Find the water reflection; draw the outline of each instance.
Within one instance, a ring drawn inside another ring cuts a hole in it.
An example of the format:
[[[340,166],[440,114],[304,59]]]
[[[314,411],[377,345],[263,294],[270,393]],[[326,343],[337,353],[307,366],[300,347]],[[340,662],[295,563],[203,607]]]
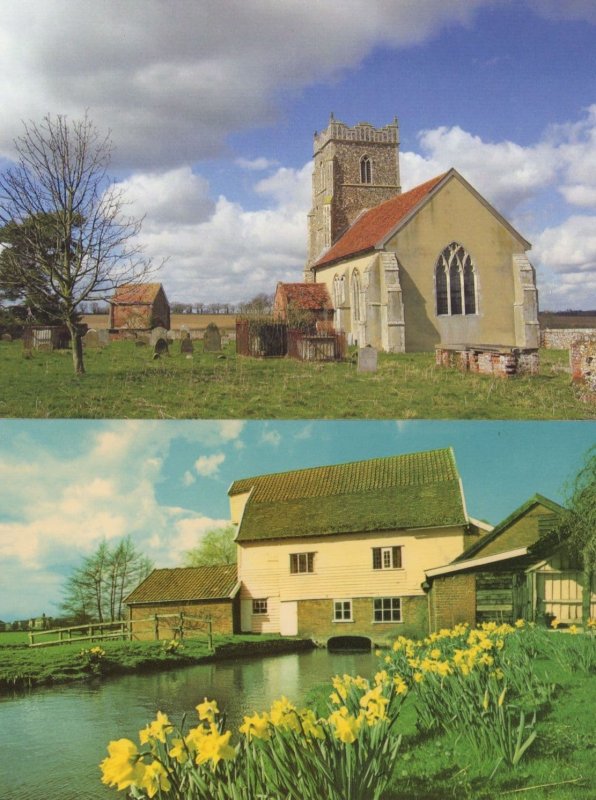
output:
[[[71,685],[49,690],[39,690],[0,700],[0,792],[3,800],[105,800],[119,796],[101,785],[97,765],[106,755],[106,744],[110,739],[125,737],[136,739],[138,730],[150,720],[158,709],[167,713],[178,723],[186,712],[194,725],[194,707],[206,697],[215,698],[226,712],[229,726],[236,730],[244,714],[262,710],[283,693],[295,702],[300,702],[312,687],[331,678],[335,673],[370,674],[375,671],[376,659],[369,653],[335,653],[319,650],[305,653],[208,664],[154,674],[125,676],[105,682]]]

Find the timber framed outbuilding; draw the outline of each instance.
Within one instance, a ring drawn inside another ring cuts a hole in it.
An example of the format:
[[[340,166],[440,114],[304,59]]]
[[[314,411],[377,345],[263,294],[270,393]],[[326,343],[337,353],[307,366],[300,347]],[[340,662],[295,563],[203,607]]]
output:
[[[425,570],[428,591],[430,630],[436,630],[464,622],[474,625],[487,621],[512,622],[518,619],[548,624],[555,618],[563,625],[581,622],[583,577],[580,562],[552,532],[564,509],[558,504],[537,493],[499,524],[487,535],[447,565]],[[592,615],[596,614],[596,584],[591,589]]]

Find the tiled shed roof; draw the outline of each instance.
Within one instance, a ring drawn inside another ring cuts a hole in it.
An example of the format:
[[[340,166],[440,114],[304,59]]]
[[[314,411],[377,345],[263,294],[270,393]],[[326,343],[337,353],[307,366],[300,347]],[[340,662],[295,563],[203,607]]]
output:
[[[322,284],[290,283],[279,283],[277,288],[285,297],[287,303],[293,303],[300,308],[310,310],[318,310],[322,309],[329,310],[333,310],[333,305],[326,286]]]
[[[402,194],[396,196],[361,214],[337,242],[313,265],[315,269],[346,257],[365,252],[374,248],[402,220],[419,205],[434,188],[445,178],[448,173],[444,173]]]
[[[251,492],[245,507],[237,539],[242,541],[401,528],[415,528],[465,524],[467,520],[453,452],[451,448],[261,476],[235,481],[230,490],[231,495]]]
[[[128,284],[120,286],[116,289],[110,302],[118,304],[149,304],[153,302],[162,287],[161,283],[146,283],[142,284]]]
[[[223,565],[185,568],[155,569],[126,599],[126,604],[221,599],[232,598],[238,589],[237,564]]]

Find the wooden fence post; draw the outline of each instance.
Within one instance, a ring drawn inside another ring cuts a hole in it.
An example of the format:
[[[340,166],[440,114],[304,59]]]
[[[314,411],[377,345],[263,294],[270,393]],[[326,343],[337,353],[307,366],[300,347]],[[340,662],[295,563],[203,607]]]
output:
[[[154,617],[155,623],[154,627],[155,635],[155,640],[159,640],[159,619],[157,614],[155,614],[155,619]]]
[[[213,651],[213,647],[212,624],[212,618],[213,617],[209,616],[207,621],[208,623],[208,647],[210,651]]]
[[[184,638],[184,623],[185,621],[184,616],[184,612],[180,610],[179,619],[179,638],[180,642],[182,642]]]

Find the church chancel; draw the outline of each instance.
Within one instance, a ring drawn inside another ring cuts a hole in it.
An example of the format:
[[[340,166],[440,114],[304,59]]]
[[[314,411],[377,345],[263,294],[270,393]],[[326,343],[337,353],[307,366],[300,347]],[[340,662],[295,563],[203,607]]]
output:
[[[381,129],[364,122],[350,127],[331,116],[327,129],[314,135],[313,201],[309,219],[308,257],[304,282],[324,284],[332,301],[334,328],[345,331],[351,341],[362,347],[369,345],[388,352],[432,351],[443,347],[453,349],[536,350],[539,341],[538,308],[535,272],[526,254],[531,244],[453,168],[406,192],[401,192],[399,162],[399,132],[397,120]]]

